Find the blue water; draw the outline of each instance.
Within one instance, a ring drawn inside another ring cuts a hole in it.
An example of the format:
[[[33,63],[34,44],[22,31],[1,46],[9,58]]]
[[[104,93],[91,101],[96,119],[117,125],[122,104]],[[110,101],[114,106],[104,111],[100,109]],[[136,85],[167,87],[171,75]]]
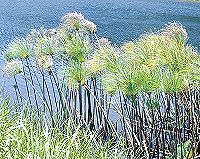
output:
[[[4,65],[3,54],[2,50],[4,50],[8,43],[15,37],[20,37],[26,35],[32,29],[42,27],[50,28],[58,26],[60,18],[66,13],[75,11],[80,12],[85,15],[86,18],[96,23],[98,27],[97,35],[109,38],[113,43],[120,44],[123,42],[134,39],[146,31],[155,31],[162,28],[163,25],[172,21],[179,21],[186,27],[190,37],[189,42],[200,49],[200,3],[194,3],[182,2],[174,0],[0,0],[0,48],[1,52],[0,57],[0,67]],[[6,80],[4,79],[0,70],[0,86]],[[5,84],[7,83],[7,78]]]

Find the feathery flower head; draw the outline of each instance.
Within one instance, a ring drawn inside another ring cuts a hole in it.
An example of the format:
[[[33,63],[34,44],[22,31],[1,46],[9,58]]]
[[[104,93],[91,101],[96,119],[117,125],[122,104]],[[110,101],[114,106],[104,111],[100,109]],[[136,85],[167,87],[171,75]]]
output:
[[[74,13],[69,13],[67,14],[63,17],[62,17],[61,21],[63,25],[61,25],[61,29],[63,27],[65,30],[67,26],[69,29],[73,29],[79,31],[86,31],[91,33],[95,33],[97,29],[96,25],[92,22],[88,20],[84,19],[84,17],[81,13],[73,12]]]
[[[88,77],[90,73],[89,72],[85,63],[81,65],[80,64],[79,62],[71,61],[69,61],[69,64],[64,71],[64,73],[66,77],[66,84],[71,87],[74,88],[78,88],[79,84],[84,85],[87,80]]]
[[[48,69],[53,66],[53,61],[51,57],[47,55],[42,55],[38,56],[36,60],[37,60],[37,62],[38,66],[42,69]]]
[[[91,74],[95,75],[99,73],[99,72],[102,68],[101,64],[102,66],[102,61],[99,55],[100,54],[93,54],[90,60],[89,58],[86,62],[87,68]]]
[[[104,38],[102,38],[98,40],[96,44],[96,49],[98,50],[96,50],[99,55],[100,53],[101,59],[108,58],[113,60],[114,59],[118,56],[119,50],[116,49],[118,48],[113,47],[111,43],[108,39]]]
[[[106,38],[100,38],[100,40],[99,38],[95,44],[95,46],[97,49],[104,48],[110,48],[111,46],[111,42]]]
[[[30,55],[30,49],[29,45],[26,41],[25,39],[15,39],[14,41],[10,43],[8,49],[6,51],[5,56],[6,60],[10,61],[11,60],[18,58],[21,59],[25,59],[29,57]]]
[[[3,69],[4,74],[8,77],[10,78],[15,76],[16,75],[22,72],[23,70],[23,65],[21,61],[17,60],[13,60],[11,61],[6,63],[6,65]]]
[[[53,55],[57,50],[57,42],[54,38],[46,37],[41,37],[43,38],[39,38],[37,43],[36,44],[34,50],[35,48],[35,52],[37,56],[44,55]]]
[[[162,29],[161,35],[164,35],[169,37],[172,38],[176,39],[177,41],[184,40],[186,42],[188,39],[188,34],[186,30],[181,23],[177,22],[173,22],[168,24],[167,24],[164,29]]]
[[[87,31],[89,31],[91,33],[96,33],[97,29],[96,25],[92,22],[88,20],[84,20],[84,25]]]
[[[165,42],[169,43],[168,42],[168,36],[166,39],[166,34],[165,36],[162,32],[162,34],[154,33],[145,33],[147,34],[143,34],[140,38],[137,43],[140,45],[145,45],[145,46],[147,45],[149,47],[154,47],[159,45],[166,45],[166,43],[164,44],[162,43]]]
[[[44,28],[40,28],[38,29],[34,29],[28,34],[26,39],[28,39],[26,40],[30,42],[28,43],[34,44],[41,38],[42,38],[48,35],[49,30],[48,30]]]
[[[132,53],[136,47],[135,43],[131,41],[128,42],[122,45],[121,50],[126,53]]]
[[[72,29],[79,30],[83,28],[84,20],[84,16],[80,13],[75,12],[73,13],[69,13],[62,17],[61,22],[65,25],[66,25],[70,28]]]

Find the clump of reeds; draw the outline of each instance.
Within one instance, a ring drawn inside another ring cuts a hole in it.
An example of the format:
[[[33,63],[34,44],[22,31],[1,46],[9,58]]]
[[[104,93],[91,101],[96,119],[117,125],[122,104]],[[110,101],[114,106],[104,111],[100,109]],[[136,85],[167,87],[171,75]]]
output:
[[[8,99],[0,98],[0,142],[0,154],[1,158],[9,158],[7,159],[16,158],[56,158],[58,159],[67,158],[71,159],[76,158],[111,158],[109,159],[125,157],[126,155],[126,150],[123,149],[123,139],[118,140],[119,144],[114,144],[114,141],[110,141],[105,144],[99,141],[96,133],[90,131],[88,127],[81,128],[84,125],[73,126],[67,121],[64,122],[65,130],[61,131],[57,119],[55,122],[56,124],[54,128],[51,127],[51,123],[49,123],[49,117],[44,113],[40,113],[38,117],[39,121],[36,120],[33,113],[28,113],[25,105],[23,111],[16,113],[16,106]]]
[[[199,112],[199,86],[200,56],[195,48],[187,44],[188,36],[185,28],[178,22],[169,23],[159,32],[142,35],[138,40],[128,42],[119,47],[112,44],[108,39],[102,38],[97,38],[96,33],[97,29],[94,23],[85,19],[83,15],[75,12],[76,13],[69,13],[62,18],[60,26],[55,29],[45,29],[33,30],[25,39],[18,39],[13,41],[9,46],[5,55],[8,63],[4,70],[10,76],[14,76],[16,85],[15,89],[19,106],[26,101],[29,107],[29,111],[33,110],[37,121],[39,118],[40,111],[46,113],[50,118],[52,129],[58,124],[60,130],[65,130],[66,125],[62,123],[68,122],[72,125],[83,125],[97,132],[100,139],[104,142],[109,139],[117,141],[120,135],[125,137],[125,143],[126,147],[129,151],[129,156],[141,158],[142,155],[148,158],[170,156],[174,158],[180,155],[182,159],[188,155],[194,157],[198,155],[197,149],[200,136],[199,132],[200,128],[199,121],[200,117]],[[18,85],[18,78],[25,81],[26,97],[22,92],[21,88]],[[111,114],[117,117],[116,121],[112,120]],[[18,76],[19,72],[22,76]]]

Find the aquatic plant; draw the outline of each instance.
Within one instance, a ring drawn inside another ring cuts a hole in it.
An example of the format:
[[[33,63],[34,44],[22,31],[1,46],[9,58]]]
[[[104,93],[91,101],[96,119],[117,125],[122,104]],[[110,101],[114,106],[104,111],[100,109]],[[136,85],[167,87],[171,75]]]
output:
[[[4,72],[6,76],[10,77],[10,78],[15,76],[23,71],[23,65],[21,61],[17,60],[12,60],[8,62],[7,61],[5,68],[4,66],[3,72]]]
[[[29,48],[29,43],[27,43],[26,39],[16,39],[12,41],[9,45],[6,51],[5,56],[6,60],[10,61],[14,59],[25,59],[29,57],[31,53],[30,46]]]
[[[91,33],[96,33],[97,29],[96,25],[92,22],[88,20],[85,20],[84,22],[85,24],[84,25],[87,31],[89,31]]]
[[[168,24],[167,24],[163,30],[162,30],[161,34],[165,36],[167,36],[175,40],[179,43],[181,42],[182,44],[182,41],[185,45],[188,39],[188,34],[186,30],[182,25],[181,23],[177,22],[173,22]]]
[[[62,17],[61,22],[65,25],[71,28],[72,29],[78,30],[82,29],[84,20],[84,16],[80,13],[75,12],[73,13],[69,13]]]
[[[78,31],[87,31],[91,33],[95,33],[97,29],[96,25],[92,22],[84,18],[84,17],[81,13],[73,12],[74,13],[69,13],[62,17],[61,19],[62,27],[68,27],[70,29]]]
[[[40,29],[31,31],[25,39],[20,40],[15,44],[11,43],[5,55],[8,61],[5,72],[12,72],[8,75],[15,77],[15,88],[18,104],[21,105],[26,102],[28,108],[34,112],[35,119],[39,120],[41,111],[49,117],[47,121],[52,128],[57,128],[61,131],[65,131],[68,125],[85,128],[86,127],[91,131],[95,131],[102,142],[106,144],[108,140],[113,140],[117,142],[122,136],[124,141],[123,145],[128,151],[129,158],[140,158],[144,157],[148,158],[170,156],[176,158],[177,155],[183,157],[186,152],[184,146],[185,141],[190,141],[190,147],[196,147],[200,137],[198,122],[200,118],[199,113],[199,81],[200,57],[197,50],[192,46],[187,44],[188,36],[185,28],[179,22],[173,22],[168,24],[158,32],[142,34],[138,39],[124,43],[120,47],[113,44],[107,38],[98,38],[96,34],[97,27],[93,22],[89,21],[80,13],[74,12],[63,16],[60,26],[54,29]],[[23,70],[21,76],[25,81],[26,95],[22,95],[17,80],[18,76],[14,76]],[[117,117],[116,121],[110,119],[111,113]],[[19,63],[12,60],[20,60]],[[194,157],[198,153],[192,153]],[[25,100],[27,95],[28,102]],[[90,137],[86,140],[92,140]]]

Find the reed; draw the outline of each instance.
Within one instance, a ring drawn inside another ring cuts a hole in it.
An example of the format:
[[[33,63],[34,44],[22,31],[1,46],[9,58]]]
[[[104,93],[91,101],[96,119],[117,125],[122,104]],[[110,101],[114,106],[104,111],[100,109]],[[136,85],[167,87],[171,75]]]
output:
[[[155,33],[150,33],[140,36],[137,40],[126,43],[119,47],[111,43],[108,39],[102,38],[98,38],[96,34],[97,29],[95,24],[85,19],[83,15],[75,12],[76,13],[69,13],[62,18],[60,26],[54,29],[41,29],[32,31],[25,39],[18,39],[13,41],[9,46],[5,56],[8,62],[4,70],[9,76],[14,77],[16,84],[17,103],[22,104],[28,100],[27,107],[31,110],[34,110],[32,106],[36,106],[38,112],[42,111],[48,118],[52,128],[57,127],[61,131],[65,131],[69,125],[83,129],[87,128],[87,131],[96,131],[99,139],[97,142],[106,144],[109,140],[118,142],[123,136],[124,142],[123,146],[127,149],[129,158],[172,158],[192,156],[193,158],[199,155],[199,150],[200,126],[198,122],[200,118],[199,109],[199,83],[200,57],[197,50],[192,46],[187,44],[188,36],[186,29],[178,22],[169,23],[162,29]],[[26,90],[21,91],[18,85],[17,80],[21,75],[25,81]],[[40,118],[40,114],[35,114],[35,119]],[[24,97],[22,92],[28,95],[28,99]]]
[[[59,158],[57,159],[66,158],[118,158],[125,157],[126,153],[122,146],[123,144],[123,139],[118,140],[119,144],[114,144],[114,142],[110,140],[104,144],[98,141],[97,135],[93,132],[89,130],[89,127],[81,128],[83,126],[81,125],[74,127],[69,123],[65,121],[65,130],[61,131],[59,125],[58,121],[55,121],[55,125],[56,126],[52,127],[48,119],[49,117],[45,115],[45,113],[40,112],[39,121],[34,118],[35,114],[27,114],[26,109],[16,114],[16,106],[8,99],[1,98],[0,105],[0,126],[1,130],[0,135],[0,154],[1,158],[41,158]]]

